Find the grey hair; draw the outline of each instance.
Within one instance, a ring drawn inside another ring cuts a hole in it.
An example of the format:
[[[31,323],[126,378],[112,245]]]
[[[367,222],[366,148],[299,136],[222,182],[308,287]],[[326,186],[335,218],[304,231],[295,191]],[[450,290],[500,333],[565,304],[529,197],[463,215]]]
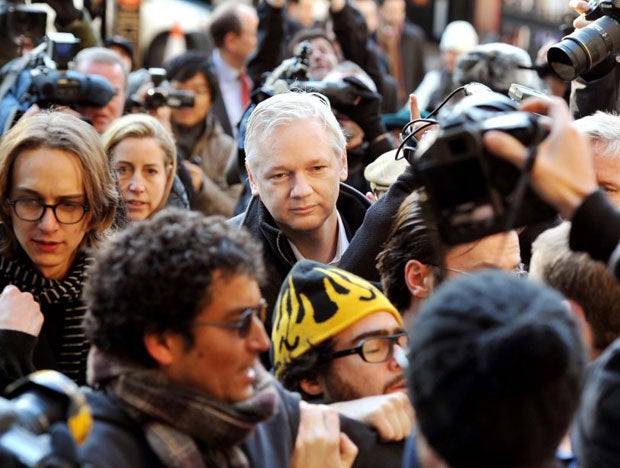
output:
[[[347,143],[344,133],[331,109],[327,98],[318,93],[298,92],[287,92],[285,93],[277,94],[259,103],[248,120],[244,142],[247,162],[251,169],[255,169],[257,163],[264,155],[264,151],[268,146],[272,133],[277,129],[299,121],[314,120],[320,123],[328,134],[333,151],[336,157],[340,160]]]
[[[603,154],[611,154],[620,153],[620,115],[613,113],[598,111],[593,114],[583,117],[574,122],[574,126],[580,131],[586,134],[598,144],[603,146],[605,150]]]
[[[74,69],[79,70],[82,64],[92,63],[114,65],[119,65],[122,69],[125,80],[125,87],[127,87],[127,83],[129,71],[119,54],[112,50],[104,47],[89,47],[81,50],[74,58]]]

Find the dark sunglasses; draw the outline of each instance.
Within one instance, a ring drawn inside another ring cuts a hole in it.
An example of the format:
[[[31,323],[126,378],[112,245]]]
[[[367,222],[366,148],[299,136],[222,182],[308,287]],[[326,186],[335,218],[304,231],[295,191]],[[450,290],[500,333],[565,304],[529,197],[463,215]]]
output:
[[[241,314],[238,321],[234,322],[222,322],[200,321],[195,321],[190,323],[191,326],[208,326],[232,329],[236,329],[240,338],[246,338],[249,334],[252,326],[253,318],[255,316],[260,320],[264,319],[268,302],[262,297],[257,307],[245,309]]]

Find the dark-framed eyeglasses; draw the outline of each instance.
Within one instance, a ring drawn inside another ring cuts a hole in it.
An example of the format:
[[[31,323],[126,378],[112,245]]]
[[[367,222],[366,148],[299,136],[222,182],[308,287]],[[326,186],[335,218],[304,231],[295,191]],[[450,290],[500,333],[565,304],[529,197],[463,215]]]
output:
[[[266,313],[267,303],[265,299],[261,298],[257,307],[248,308],[243,311],[236,322],[222,322],[200,321],[195,321],[190,323],[191,326],[209,326],[223,328],[236,329],[240,338],[245,338],[249,335],[252,325],[253,318],[256,316],[259,320],[262,320]]]
[[[365,361],[371,363],[381,363],[390,360],[394,353],[394,346],[397,345],[403,349],[407,349],[409,341],[406,331],[392,335],[380,336],[367,338],[361,341],[358,346],[351,348],[336,351],[330,356],[334,359],[351,355],[357,354]]]
[[[12,200],[7,200],[7,204],[11,206],[16,216],[23,221],[34,222],[40,221],[44,215],[47,208],[51,209],[58,223],[63,224],[75,224],[81,221],[90,209],[88,205],[82,203],[69,201],[64,201],[53,204],[46,204],[39,200],[32,198],[19,198]]]

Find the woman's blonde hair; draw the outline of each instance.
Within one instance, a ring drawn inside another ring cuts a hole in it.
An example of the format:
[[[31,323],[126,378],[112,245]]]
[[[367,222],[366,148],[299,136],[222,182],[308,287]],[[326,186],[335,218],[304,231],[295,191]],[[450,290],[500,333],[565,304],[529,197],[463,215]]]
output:
[[[116,120],[104,133],[101,138],[111,168],[115,149],[121,142],[128,138],[153,138],[164,152],[164,165],[167,171],[166,184],[163,197],[160,203],[149,216],[151,216],[165,206],[172,188],[177,168],[177,152],[175,142],[170,132],[155,118],[147,114],[138,113],[126,115]]]

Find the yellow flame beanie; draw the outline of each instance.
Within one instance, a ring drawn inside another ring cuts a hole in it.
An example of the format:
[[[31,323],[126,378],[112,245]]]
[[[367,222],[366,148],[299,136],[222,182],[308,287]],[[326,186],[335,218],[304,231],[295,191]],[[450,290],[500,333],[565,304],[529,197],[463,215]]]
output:
[[[390,312],[402,326],[402,320],[397,310],[383,294],[369,282],[355,275],[335,267],[307,260],[301,260],[295,264],[283,283],[276,304],[272,340],[274,348],[274,366],[276,377],[280,377],[285,366],[293,359],[299,357],[318,344],[336,335],[351,325],[371,314],[379,312]]]

